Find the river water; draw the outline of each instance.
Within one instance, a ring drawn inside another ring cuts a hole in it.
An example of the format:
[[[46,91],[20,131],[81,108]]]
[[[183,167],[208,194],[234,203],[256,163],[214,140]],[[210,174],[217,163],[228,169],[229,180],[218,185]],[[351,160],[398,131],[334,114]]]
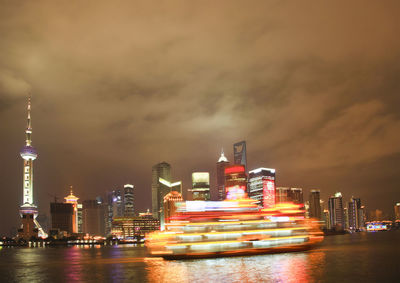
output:
[[[391,232],[359,233],[326,237],[321,245],[311,251],[303,252],[239,257],[207,259],[166,261],[160,258],[154,258],[146,257],[146,248],[127,245],[92,247],[0,248],[0,282],[172,282],[176,283],[181,282],[400,282],[400,230]]]

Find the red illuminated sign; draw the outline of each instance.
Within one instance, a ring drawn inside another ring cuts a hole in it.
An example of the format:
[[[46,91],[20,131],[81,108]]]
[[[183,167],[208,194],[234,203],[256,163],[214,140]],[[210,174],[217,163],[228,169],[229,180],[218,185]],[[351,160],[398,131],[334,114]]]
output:
[[[227,167],[225,169],[225,174],[240,173],[245,172],[245,168],[244,165],[235,165],[237,166],[233,166]]]
[[[268,178],[270,179],[263,179],[263,207],[266,208],[270,208],[275,206],[275,183],[273,178]]]

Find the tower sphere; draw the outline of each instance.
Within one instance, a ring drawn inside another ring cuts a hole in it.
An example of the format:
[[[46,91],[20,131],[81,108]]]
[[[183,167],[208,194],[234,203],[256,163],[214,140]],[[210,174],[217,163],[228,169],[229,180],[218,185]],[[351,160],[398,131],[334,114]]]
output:
[[[37,152],[35,148],[31,146],[24,146],[21,151],[20,154],[23,159],[28,160],[35,160],[37,157]]]

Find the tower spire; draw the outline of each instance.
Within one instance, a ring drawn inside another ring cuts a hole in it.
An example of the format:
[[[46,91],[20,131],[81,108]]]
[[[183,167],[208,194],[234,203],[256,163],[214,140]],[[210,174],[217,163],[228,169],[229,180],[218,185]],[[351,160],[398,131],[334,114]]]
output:
[[[27,113],[27,127],[25,131],[26,135],[26,146],[31,146],[32,141],[31,138],[32,131],[31,122],[31,96],[30,94],[28,98]]]
[[[221,150],[221,155],[218,161],[219,162],[228,162],[228,159],[225,157],[223,147]]]
[[[34,203],[33,192],[33,162],[37,157],[37,152],[32,145],[31,134],[32,134],[31,119],[31,94],[28,98],[27,113],[27,126],[25,131],[26,137],[26,142],[20,153],[24,163],[23,174],[23,200],[22,204],[20,208],[21,222],[21,227],[18,231],[18,237],[21,238],[28,239],[33,236],[36,237],[40,235],[47,238],[47,234],[43,230],[40,225],[36,220],[38,213],[37,207]]]

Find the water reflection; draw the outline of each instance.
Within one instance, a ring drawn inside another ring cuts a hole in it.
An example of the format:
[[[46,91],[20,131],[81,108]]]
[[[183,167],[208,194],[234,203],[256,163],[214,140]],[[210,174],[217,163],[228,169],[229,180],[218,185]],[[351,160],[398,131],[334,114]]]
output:
[[[78,281],[82,281],[82,266],[80,263],[82,259],[82,253],[80,249],[81,248],[74,246],[76,247],[72,247],[65,249],[64,257],[66,260],[67,265],[66,265],[64,270],[66,275],[63,277],[68,279],[66,280],[70,282],[72,281],[76,282]]]
[[[166,261],[160,258],[152,258],[146,257],[146,249],[142,247],[126,246],[103,246],[99,248],[67,247],[23,248],[4,248],[0,250],[0,274],[1,282],[158,282],[278,282],[334,282],[339,279],[349,282],[394,282],[398,281],[398,256],[400,252],[400,245],[396,244],[400,238],[400,231],[369,235],[365,234],[345,235],[327,237],[321,247],[307,252],[211,259]]]
[[[200,282],[227,282],[263,282],[267,281],[278,282],[306,282],[313,281],[314,275],[320,277],[323,271],[324,262],[325,256],[323,252],[317,251],[312,252],[296,253],[267,255],[244,257],[240,257],[209,259],[198,260],[168,261],[156,258],[146,258],[145,260],[147,267],[147,278],[149,282],[189,282],[193,281]],[[316,270],[318,274],[313,274]]]

